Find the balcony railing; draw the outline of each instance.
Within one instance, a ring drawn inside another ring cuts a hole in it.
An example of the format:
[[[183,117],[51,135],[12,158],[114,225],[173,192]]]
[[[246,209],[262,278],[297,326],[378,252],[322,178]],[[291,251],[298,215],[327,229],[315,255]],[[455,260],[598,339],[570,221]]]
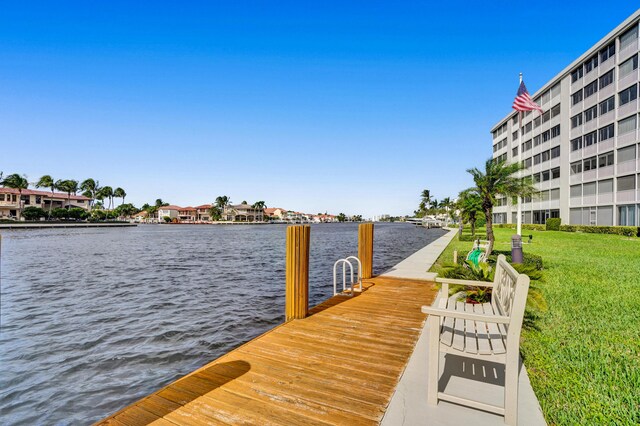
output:
[[[626,190],[624,191],[618,191],[616,195],[616,200],[618,203],[631,202],[635,202],[636,192],[635,190]]]

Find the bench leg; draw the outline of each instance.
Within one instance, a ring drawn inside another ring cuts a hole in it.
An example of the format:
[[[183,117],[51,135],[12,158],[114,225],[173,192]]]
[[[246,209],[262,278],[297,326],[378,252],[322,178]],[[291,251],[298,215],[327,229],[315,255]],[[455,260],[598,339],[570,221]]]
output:
[[[428,386],[427,390],[428,396],[428,405],[438,405],[438,391],[439,369],[439,361],[440,357],[439,350],[440,344],[439,340],[440,336],[440,321],[438,316],[429,316],[429,338],[428,342],[429,346],[428,363]]]
[[[505,366],[505,424],[515,426],[517,422],[518,386],[519,357],[514,360],[510,360],[507,357],[507,362]]]

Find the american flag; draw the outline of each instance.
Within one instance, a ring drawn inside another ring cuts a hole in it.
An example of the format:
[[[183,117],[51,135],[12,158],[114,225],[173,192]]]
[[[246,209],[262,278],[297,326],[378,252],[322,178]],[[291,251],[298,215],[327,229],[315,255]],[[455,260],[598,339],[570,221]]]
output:
[[[528,111],[537,110],[543,113],[543,109],[537,104],[532,100],[529,94],[523,81],[521,81],[516,97],[512,106],[512,108],[518,111]]]

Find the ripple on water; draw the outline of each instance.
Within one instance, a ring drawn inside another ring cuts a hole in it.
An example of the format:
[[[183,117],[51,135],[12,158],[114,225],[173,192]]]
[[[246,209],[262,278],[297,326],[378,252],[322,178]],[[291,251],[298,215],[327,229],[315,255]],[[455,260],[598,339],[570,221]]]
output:
[[[141,226],[134,228],[3,231],[0,307],[0,424],[89,424],[164,386],[282,322],[284,309],[284,265],[285,226],[238,227],[226,226]],[[331,295],[333,289],[331,272],[334,260],[357,252],[357,226],[353,224],[311,226],[310,306],[319,303]],[[374,273],[381,273],[441,235],[443,231],[414,228],[408,225],[377,224],[374,255]]]

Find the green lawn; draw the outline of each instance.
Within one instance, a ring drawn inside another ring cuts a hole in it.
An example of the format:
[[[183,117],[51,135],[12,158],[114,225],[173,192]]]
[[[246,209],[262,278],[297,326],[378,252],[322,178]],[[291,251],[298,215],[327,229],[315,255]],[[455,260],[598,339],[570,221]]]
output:
[[[533,235],[533,244],[524,244],[524,251],[541,255],[544,263],[543,281],[540,286],[549,308],[537,322],[538,330],[526,329],[522,333],[521,351],[532,384],[548,423],[565,425],[588,424],[640,424],[640,239],[620,236],[552,231],[523,231],[523,236]],[[454,249],[464,257],[473,243],[454,239],[431,269],[436,271],[443,263],[451,263]],[[510,237],[516,231],[509,229],[495,229],[496,239],[495,250],[510,250]]]

